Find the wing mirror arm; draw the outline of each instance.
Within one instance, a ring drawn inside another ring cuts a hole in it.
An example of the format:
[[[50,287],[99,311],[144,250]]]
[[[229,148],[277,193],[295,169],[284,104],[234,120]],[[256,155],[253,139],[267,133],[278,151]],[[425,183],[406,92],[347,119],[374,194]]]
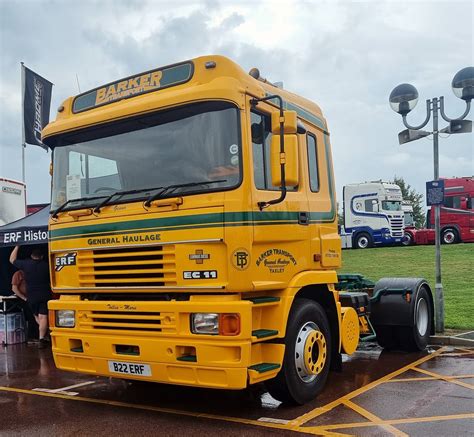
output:
[[[261,98],[255,98],[250,100],[250,104],[253,106],[256,106],[258,102],[266,101],[274,99],[277,99],[279,103],[280,117],[280,153],[283,157],[285,152],[284,143],[284,118],[283,99],[278,95],[271,95]],[[277,199],[273,199],[268,201],[262,201],[258,202],[259,209],[261,211],[271,205],[277,204],[282,202],[286,197],[287,191],[285,177],[285,164],[284,160],[281,160],[280,168],[281,174],[281,185],[280,187],[281,191],[280,195]]]

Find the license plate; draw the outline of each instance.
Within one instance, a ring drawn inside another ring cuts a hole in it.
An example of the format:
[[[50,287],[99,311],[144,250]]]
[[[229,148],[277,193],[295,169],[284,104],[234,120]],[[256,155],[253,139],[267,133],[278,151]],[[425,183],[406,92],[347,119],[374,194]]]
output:
[[[146,364],[136,363],[122,362],[112,361],[108,361],[109,372],[129,375],[146,376],[152,376],[150,365]]]

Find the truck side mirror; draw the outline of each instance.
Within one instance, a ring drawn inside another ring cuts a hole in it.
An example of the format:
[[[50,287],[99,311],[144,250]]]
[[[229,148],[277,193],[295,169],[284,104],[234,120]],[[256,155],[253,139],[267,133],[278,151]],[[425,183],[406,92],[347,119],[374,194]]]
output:
[[[281,186],[283,181],[281,179],[281,164],[285,165],[285,186],[294,186],[298,185],[299,178],[298,171],[298,142],[297,137],[298,127],[297,112],[287,110],[283,112],[283,120],[280,116],[280,111],[273,112],[271,116],[271,128],[272,132],[271,149],[271,164],[272,186]],[[283,121],[283,128],[284,154],[281,153],[281,122]]]
[[[284,141],[285,154],[281,154],[280,149],[280,135],[273,135],[271,142],[271,168],[272,186],[282,186],[281,173],[281,163],[283,162],[285,166],[285,186],[297,186],[299,181],[298,166],[298,139],[296,134],[283,135]]]
[[[287,110],[283,112],[284,134],[296,134],[298,128],[297,115],[296,111],[291,111]],[[279,111],[274,111],[271,116],[271,129],[273,135],[280,135],[281,120]]]
[[[372,211],[380,212],[379,211],[379,204],[377,200],[372,200]]]

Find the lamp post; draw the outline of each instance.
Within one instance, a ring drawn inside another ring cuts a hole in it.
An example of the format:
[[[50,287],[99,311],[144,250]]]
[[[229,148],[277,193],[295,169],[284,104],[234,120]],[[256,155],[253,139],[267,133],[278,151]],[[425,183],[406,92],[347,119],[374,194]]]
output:
[[[433,142],[434,180],[439,181],[439,133],[463,133],[472,131],[472,121],[464,120],[470,111],[471,101],[474,97],[474,67],[467,67],[457,72],[452,81],[452,88],[455,95],[466,102],[466,108],[462,116],[452,119],[445,114],[443,96],[426,100],[426,118],[419,126],[412,126],[406,121],[407,114],[416,106],[418,99],[418,93],[415,87],[409,84],[400,84],[392,90],[389,99],[391,108],[402,116],[403,124],[407,129],[399,133],[399,145],[422,138],[432,134]],[[444,332],[444,301],[441,277],[440,230],[440,205],[434,205],[435,210],[435,242],[436,246],[435,265],[435,300],[436,314],[435,321],[436,333]],[[439,114],[449,125],[439,131],[438,125]],[[420,130],[430,122],[431,114],[433,117],[432,132]]]

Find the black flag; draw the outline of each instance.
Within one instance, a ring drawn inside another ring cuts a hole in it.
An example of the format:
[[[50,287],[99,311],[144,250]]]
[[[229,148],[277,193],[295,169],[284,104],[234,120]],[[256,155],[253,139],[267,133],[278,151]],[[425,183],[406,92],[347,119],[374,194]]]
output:
[[[47,150],[47,147],[41,142],[41,129],[49,123],[49,118],[52,89],[52,83],[22,65],[23,67],[23,112],[24,110],[23,123],[24,143],[40,146]]]

